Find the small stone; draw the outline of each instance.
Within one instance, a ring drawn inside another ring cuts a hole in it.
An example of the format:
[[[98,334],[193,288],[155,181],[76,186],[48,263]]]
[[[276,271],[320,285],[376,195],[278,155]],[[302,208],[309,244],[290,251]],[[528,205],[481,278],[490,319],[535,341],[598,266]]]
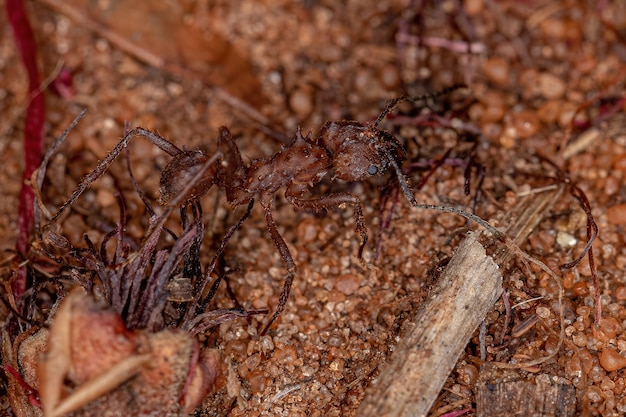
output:
[[[401,82],[400,74],[397,65],[387,64],[380,71],[379,75],[382,83],[385,88],[389,90],[395,90],[400,86]]]
[[[482,66],[483,72],[488,79],[493,83],[497,85],[502,86],[509,84],[509,66],[508,62],[501,58],[494,57],[485,61]]]
[[[297,235],[299,243],[309,243],[313,242],[318,239],[319,227],[314,219],[308,218],[303,220],[298,224],[297,229]]]
[[[608,339],[612,339],[621,333],[622,329],[620,321],[613,317],[605,317],[600,320],[600,330]]]
[[[294,90],[291,94],[289,99],[289,103],[291,108],[301,121],[302,120],[306,119],[311,113],[313,109],[313,103],[312,92],[307,89],[299,88]]]
[[[616,298],[618,301],[622,301],[626,300],[626,286],[622,286],[624,285],[620,286],[616,289],[614,294]]]
[[[530,111],[521,111],[513,114],[513,124],[516,130],[517,136],[524,139],[532,136],[538,132],[540,125],[539,120],[534,112]]]
[[[602,352],[599,357],[599,363],[606,371],[610,372],[618,370],[626,367],[626,358],[618,353],[615,349],[611,348],[605,348]]]
[[[561,102],[558,100],[550,100],[542,104],[537,111],[537,115],[540,120],[544,123],[554,123],[558,118],[561,111]]]
[[[97,198],[98,204],[102,207],[109,207],[116,203],[117,200],[114,194],[114,193],[109,190],[104,188],[100,188],[97,193]]]
[[[484,7],[484,3],[483,0],[465,0],[464,3],[464,8],[466,13],[470,16],[476,16],[483,12]]]
[[[566,86],[562,79],[555,75],[550,73],[545,72],[540,74],[538,78],[539,88],[541,95],[547,99],[556,99],[560,98],[565,94]]]
[[[566,232],[559,231],[557,234],[556,241],[558,245],[564,248],[573,247],[577,244],[577,239],[572,235]]]
[[[540,318],[545,319],[549,318],[551,314],[550,309],[544,306],[541,306],[536,308],[536,313]]]
[[[606,212],[607,220],[610,224],[619,225],[626,224],[626,203],[620,204],[607,208]]]
[[[359,276],[354,274],[343,274],[336,278],[335,288],[339,291],[348,296],[354,293],[360,286],[360,281],[361,281]]]

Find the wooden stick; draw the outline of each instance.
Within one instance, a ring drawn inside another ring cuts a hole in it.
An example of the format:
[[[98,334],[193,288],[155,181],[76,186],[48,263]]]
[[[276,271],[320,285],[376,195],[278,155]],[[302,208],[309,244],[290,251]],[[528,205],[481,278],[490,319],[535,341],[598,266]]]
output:
[[[497,265],[477,240],[477,233],[472,233],[459,247],[441,276],[429,299],[417,315],[414,326],[400,342],[391,358],[391,362],[369,389],[357,415],[364,417],[425,416],[432,405],[468,340],[502,292],[502,278]]]
[[[502,280],[498,264],[504,264],[512,255],[509,250],[498,251],[494,259],[487,255],[474,232],[460,245],[442,274],[425,305],[417,312],[413,326],[400,341],[388,364],[366,392],[366,396],[357,414],[361,417],[391,417],[426,416],[462,352],[476,329],[502,292]],[[564,187],[557,187],[547,192],[526,197],[519,204],[507,233],[517,245],[521,245],[561,194]]]

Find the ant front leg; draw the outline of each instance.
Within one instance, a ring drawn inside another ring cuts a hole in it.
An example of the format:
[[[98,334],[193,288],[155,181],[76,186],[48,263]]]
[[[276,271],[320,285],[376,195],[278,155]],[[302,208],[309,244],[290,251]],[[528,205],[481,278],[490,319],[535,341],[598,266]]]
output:
[[[355,228],[361,237],[361,241],[358,252],[358,258],[362,261],[362,257],[363,251],[368,239],[368,236],[360,200],[357,196],[347,193],[342,193],[334,194],[313,199],[302,199],[303,190],[295,184],[288,187],[286,194],[287,200],[295,207],[299,209],[311,209],[317,211],[333,207],[337,207],[343,204],[349,204],[353,206],[354,214]]]
[[[286,243],[280,234],[272,215],[272,211],[274,208],[274,195],[271,193],[265,193],[261,195],[261,203],[265,211],[265,216],[267,229],[286,266],[288,273],[279,297],[279,303],[275,311],[270,319],[261,332],[261,335],[264,335],[286,306],[296,271],[296,265]]]

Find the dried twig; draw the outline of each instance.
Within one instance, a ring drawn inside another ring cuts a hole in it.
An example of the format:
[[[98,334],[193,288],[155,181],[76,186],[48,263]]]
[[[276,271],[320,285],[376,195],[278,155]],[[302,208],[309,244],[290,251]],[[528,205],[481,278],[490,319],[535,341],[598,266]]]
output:
[[[425,416],[431,407],[447,377],[472,334],[499,296],[502,289],[502,279],[497,265],[486,253],[484,249],[476,239],[476,234],[471,234],[459,247],[446,268],[428,300],[415,318],[414,326],[400,342],[395,351],[389,364],[373,384],[359,410],[358,415],[366,417],[373,416]]]
[[[417,314],[414,320],[415,325],[401,340],[386,368],[372,385],[359,411],[359,416],[426,416],[449,374],[472,335],[502,291],[502,280],[497,264],[503,264],[514,255],[521,256],[526,260],[537,264],[543,269],[547,266],[529,257],[516,247],[527,237],[561,193],[562,187],[540,195],[525,199],[519,206],[522,213],[507,231],[510,238],[495,230],[495,237],[506,245],[506,249],[495,256],[495,260],[488,256],[473,234],[460,245],[433,290],[429,300]],[[479,223],[493,233],[494,228],[480,218]],[[523,367],[529,364],[497,364],[503,366]],[[475,219],[467,213],[456,213],[465,217]],[[539,363],[546,361],[549,357],[538,359]],[[560,317],[563,324],[563,312],[561,306]],[[436,209],[421,205],[417,207]]]

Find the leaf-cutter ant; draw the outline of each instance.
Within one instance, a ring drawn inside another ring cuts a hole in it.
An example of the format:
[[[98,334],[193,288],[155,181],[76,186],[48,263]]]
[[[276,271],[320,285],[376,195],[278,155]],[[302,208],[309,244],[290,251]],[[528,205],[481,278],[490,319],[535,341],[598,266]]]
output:
[[[299,128],[292,143],[268,159],[257,159],[246,165],[236,144],[227,128],[220,127],[218,139],[218,150],[223,156],[216,169],[216,183],[225,189],[227,201],[233,206],[248,204],[248,214],[257,195],[264,209],[267,229],[287,268],[287,273],[276,310],[261,332],[265,333],[285,308],[296,271],[296,264],[286,243],[278,231],[273,215],[275,194],[284,187],[286,200],[298,209],[311,209],[317,211],[348,204],[353,206],[355,227],[361,238],[358,254],[360,260],[368,238],[360,198],[350,193],[337,193],[321,196],[313,196],[310,189],[331,172],[331,181],[339,180],[350,182],[362,181],[385,173],[389,168],[393,168],[403,193],[413,207],[418,205],[405,177],[400,168],[401,162],[406,156],[403,147],[391,133],[378,129],[380,122],[402,101],[422,101],[445,95],[463,86],[455,85],[438,92],[414,98],[401,96],[391,101],[373,124],[368,125],[355,121],[330,121],[324,124],[316,138],[312,138],[310,134],[303,136]],[[173,183],[180,174],[179,165],[170,164],[163,171],[161,180],[162,192],[167,188],[162,184]],[[201,158],[195,162],[190,157],[188,169],[203,162]],[[221,246],[225,245],[226,237]]]
[[[209,296],[201,300],[204,288],[219,256],[234,232],[248,216],[257,196],[264,209],[267,229],[286,266],[287,272],[276,309],[260,334],[265,333],[285,308],[296,271],[296,264],[286,243],[278,231],[273,215],[275,194],[284,187],[286,200],[298,209],[311,209],[317,211],[348,204],[353,206],[355,227],[361,238],[358,254],[360,260],[368,238],[360,198],[347,192],[313,196],[310,190],[329,173],[331,181],[340,180],[348,182],[361,181],[384,174],[390,167],[394,171],[403,193],[412,206],[419,206],[400,167],[406,155],[403,147],[392,134],[378,128],[383,119],[400,103],[406,101],[418,102],[433,99],[463,87],[463,85],[455,85],[437,92],[417,97],[400,96],[390,101],[374,123],[366,124],[356,121],[329,121],[324,124],[315,138],[297,131],[294,141],[270,158],[253,160],[248,164],[244,163],[237,145],[226,127],[220,127],[218,138],[218,161],[207,168],[210,158],[199,150],[182,150],[157,134],[142,128],[137,128],[127,133],[119,143],[80,184],[76,191],[51,219],[53,223],[95,180],[101,176],[134,136],[142,136],[173,157],[163,169],[160,180],[160,201],[166,205],[175,199],[184,208],[190,205],[200,211],[199,199],[215,184],[224,188],[228,203],[233,206],[248,204],[246,214],[226,234],[211,264],[201,278],[196,270],[195,299],[188,308],[187,318],[203,311],[214,291],[215,282]],[[189,181],[203,171],[200,179],[190,186]]]

